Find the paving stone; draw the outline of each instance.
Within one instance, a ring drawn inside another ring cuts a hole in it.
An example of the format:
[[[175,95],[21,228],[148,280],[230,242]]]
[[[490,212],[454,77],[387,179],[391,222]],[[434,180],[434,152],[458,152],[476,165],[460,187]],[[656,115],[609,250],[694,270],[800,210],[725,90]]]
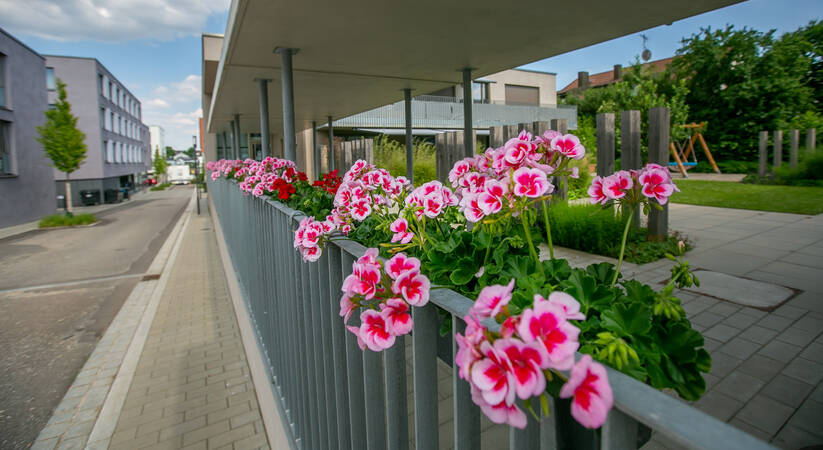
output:
[[[729,420],[729,424],[740,430],[745,432],[765,442],[769,442],[772,436],[766,432],[739,419],[734,419],[730,421]]]
[[[764,395],[757,395],[740,410],[735,417],[771,435],[775,435],[793,413],[793,409]]]
[[[745,402],[752,398],[765,384],[763,381],[755,377],[736,370],[725,377],[715,386],[714,390],[724,394],[739,401]]]
[[[801,352],[800,357],[814,361],[823,361],[823,345],[816,342],[813,342]]]
[[[727,317],[722,323],[729,326],[734,327],[738,329],[745,329],[757,322],[758,318],[747,313],[741,310]]]
[[[718,302],[716,305],[708,309],[711,312],[727,317],[732,315],[740,310],[740,306],[738,306],[725,302]]]
[[[722,378],[732,372],[743,360],[721,353],[716,354],[712,355],[712,363],[711,374]]]
[[[819,330],[815,332],[807,331],[792,326],[777,336],[777,340],[785,342],[802,347],[804,347],[813,341],[819,332]]]
[[[775,377],[772,381],[767,384],[762,393],[772,398],[793,408],[797,408],[813,390],[813,386],[782,374]]]
[[[789,305],[783,305],[773,311],[773,315],[774,314],[788,318],[794,320],[798,319],[808,312],[807,310]]]
[[[761,319],[758,323],[759,325],[779,332],[784,330],[789,327],[794,320],[782,316],[774,315],[769,315]]]
[[[703,395],[695,404],[694,406],[703,411],[713,416],[719,420],[727,421],[731,418],[744,406],[744,402],[716,390],[712,390]]]
[[[787,364],[790,361],[800,352],[801,348],[797,346],[780,341],[775,340],[767,344],[757,352],[765,356]]]
[[[720,323],[710,328],[703,333],[704,337],[711,338],[721,342],[727,342],[737,335],[740,331],[739,329]]]
[[[248,424],[235,428],[228,432],[222,433],[208,439],[208,448],[218,448],[223,445],[230,444],[235,441],[247,438],[253,436],[255,433],[254,427],[252,423],[248,423]]]
[[[723,345],[723,342],[718,341],[707,337],[708,338],[704,338],[704,347],[707,351],[711,353],[713,352],[721,346]]]
[[[691,321],[695,324],[700,325],[704,327],[710,327],[716,324],[721,322],[724,318],[724,316],[708,311],[704,311],[694,317]]]
[[[790,424],[803,429],[808,432],[820,434],[821,432],[821,417],[823,417],[823,404],[812,400],[807,400],[797,411],[792,418]]]
[[[815,333],[815,336],[823,330],[823,319],[812,317],[806,315],[793,324],[793,327],[803,330]]]
[[[756,325],[752,326],[740,333],[739,337],[740,337],[759,344],[764,345],[773,340],[779,332]]]
[[[719,352],[725,353],[733,356],[739,359],[746,359],[761,348],[760,344],[743,339],[743,338],[738,337],[731,340],[721,347],[719,348]]]
[[[801,449],[810,448],[816,445],[819,446],[823,443],[823,435],[811,433],[798,427],[791,425],[791,421],[787,425],[783,427],[775,438],[774,443],[782,448],[793,449]]]
[[[802,358],[795,358],[783,371],[784,374],[812,385],[816,385],[823,380],[823,364],[812,361]]]
[[[206,440],[211,437],[230,431],[230,425],[228,420],[224,420],[189,432],[183,435],[183,444],[188,445],[202,440]]]

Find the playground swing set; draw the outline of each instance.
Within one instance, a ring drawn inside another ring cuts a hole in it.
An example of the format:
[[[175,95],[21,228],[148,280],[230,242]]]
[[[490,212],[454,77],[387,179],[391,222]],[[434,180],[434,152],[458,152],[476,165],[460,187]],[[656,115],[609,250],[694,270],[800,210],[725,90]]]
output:
[[[701,123],[696,123],[677,125],[674,127],[686,129],[687,137],[679,141],[673,140],[670,143],[670,149],[674,162],[669,162],[669,170],[676,168],[684,178],[688,178],[687,170],[698,164],[696,153],[694,146],[695,142],[699,141],[705,155],[717,175],[721,173],[710,151],[702,134],[702,132],[706,125],[706,121]]]

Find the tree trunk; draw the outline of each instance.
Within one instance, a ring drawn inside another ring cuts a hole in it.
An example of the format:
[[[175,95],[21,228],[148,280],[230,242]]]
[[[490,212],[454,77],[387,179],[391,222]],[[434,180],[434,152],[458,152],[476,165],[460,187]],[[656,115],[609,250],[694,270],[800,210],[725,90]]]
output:
[[[66,174],[65,191],[65,211],[67,215],[72,215],[71,198],[70,175],[68,171]]]

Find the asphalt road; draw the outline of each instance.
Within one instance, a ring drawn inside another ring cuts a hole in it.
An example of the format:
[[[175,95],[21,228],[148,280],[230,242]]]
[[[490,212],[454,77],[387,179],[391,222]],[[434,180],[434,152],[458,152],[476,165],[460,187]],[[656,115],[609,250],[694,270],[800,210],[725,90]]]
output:
[[[115,208],[96,214],[101,220],[96,226],[77,229],[37,230],[0,240],[0,449],[27,449],[44,426],[106,329],[164,242],[192,195],[191,187],[176,187],[167,191],[149,193]]]

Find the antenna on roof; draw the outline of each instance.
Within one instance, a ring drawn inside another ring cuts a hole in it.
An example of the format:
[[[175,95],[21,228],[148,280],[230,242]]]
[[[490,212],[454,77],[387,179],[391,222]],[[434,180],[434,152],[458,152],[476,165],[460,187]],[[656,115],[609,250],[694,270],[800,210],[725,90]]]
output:
[[[642,34],[640,35],[643,41],[643,45],[642,43],[643,49],[641,56],[642,60],[648,62],[651,58],[651,51],[646,47],[646,43],[648,39],[646,35]]]

